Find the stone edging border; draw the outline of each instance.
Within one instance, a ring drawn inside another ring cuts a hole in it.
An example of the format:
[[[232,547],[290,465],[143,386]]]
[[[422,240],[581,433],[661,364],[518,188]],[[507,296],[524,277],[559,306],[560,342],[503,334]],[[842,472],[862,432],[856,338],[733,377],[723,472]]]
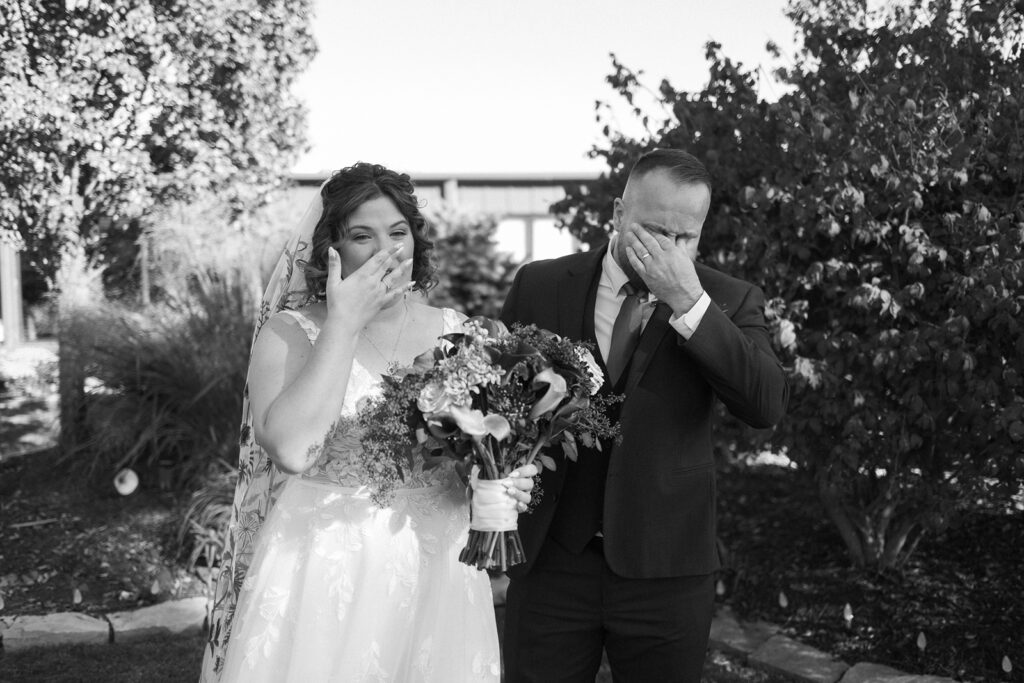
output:
[[[206,627],[209,598],[198,596],[177,600],[171,600],[137,609],[106,614],[101,619],[77,612],[65,612],[36,616],[0,617],[0,644],[5,652],[12,652],[32,647],[83,644],[125,643],[146,639],[156,635],[199,635]]]
[[[778,627],[767,622],[740,622],[726,606],[719,609],[712,623],[708,647],[738,656],[747,666],[802,683],[955,683],[954,679],[939,676],[909,674],[881,664],[863,662],[850,666],[821,651],[780,634]]]
[[[32,647],[78,644],[100,644],[133,642],[159,635],[200,635],[206,627],[209,600],[205,595],[165,602],[132,610],[110,613],[98,618],[75,612],[64,612],[41,616],[0,617],[0,646],[5,651],[12,652]],[[728,607],[718,610],[711,627],[709,647],[738,657],[749,667],[778,675],[799,683],[956,683],[952,678],[908,674],[880,664],[864,662],[849,666],[820,651],[780,634],[777,626],[766,622],[740,622]],[[495,595],[497,607],[503,603],[503,596]]]

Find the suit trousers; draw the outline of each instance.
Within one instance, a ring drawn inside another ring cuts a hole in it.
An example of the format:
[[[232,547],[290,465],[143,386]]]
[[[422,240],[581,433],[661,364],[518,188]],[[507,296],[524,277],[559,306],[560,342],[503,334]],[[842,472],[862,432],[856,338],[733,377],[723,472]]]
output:
[[[596,537],[578,554],[570,553],[549,537],[545,542],[531,571],[526,576],[511,580],[507,594],[503,651],[507,683],[592,683],[601,664],[602,650],[606,651],[615,683],[699,683],[703,669],[714,604],[714,574],[650,579],[624,578],[613,573],[604,559],[602,538]]]

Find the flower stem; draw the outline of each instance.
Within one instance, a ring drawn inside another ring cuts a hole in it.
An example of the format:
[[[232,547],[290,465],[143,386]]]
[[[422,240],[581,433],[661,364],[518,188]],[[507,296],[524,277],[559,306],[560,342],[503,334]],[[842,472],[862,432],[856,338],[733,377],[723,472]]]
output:
[[[549,435],[545,434],[543,437],[539,437],[537,441],[534,444],[529,454],[523,464],[524,466],[533,463],[540,450],[546,443],[548,441]]]

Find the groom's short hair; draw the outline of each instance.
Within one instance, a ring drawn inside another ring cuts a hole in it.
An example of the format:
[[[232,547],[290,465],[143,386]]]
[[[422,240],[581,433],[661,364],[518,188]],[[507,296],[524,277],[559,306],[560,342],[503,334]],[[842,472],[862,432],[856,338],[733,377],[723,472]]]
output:
[[[710,193],[712,189],[712,179],[705,166],[693,155],[681,150],[666,148],[657,148],[643,154],[635,163],[629,174],[629,178],[639,178],[655,170],[663,170],[668,173],[671,178],[680,184],[700,183],[705,185]]]

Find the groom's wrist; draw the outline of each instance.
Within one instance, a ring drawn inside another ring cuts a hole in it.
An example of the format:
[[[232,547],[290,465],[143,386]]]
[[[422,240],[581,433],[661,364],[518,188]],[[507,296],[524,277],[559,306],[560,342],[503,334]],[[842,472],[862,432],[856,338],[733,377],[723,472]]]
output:
[[[683,338],[688,340],[696,331],[711,303],[710,298],[706,291],[703,291],[694,304],[685,311],[681,312],[675,312],[669,321],[672,326]]]

